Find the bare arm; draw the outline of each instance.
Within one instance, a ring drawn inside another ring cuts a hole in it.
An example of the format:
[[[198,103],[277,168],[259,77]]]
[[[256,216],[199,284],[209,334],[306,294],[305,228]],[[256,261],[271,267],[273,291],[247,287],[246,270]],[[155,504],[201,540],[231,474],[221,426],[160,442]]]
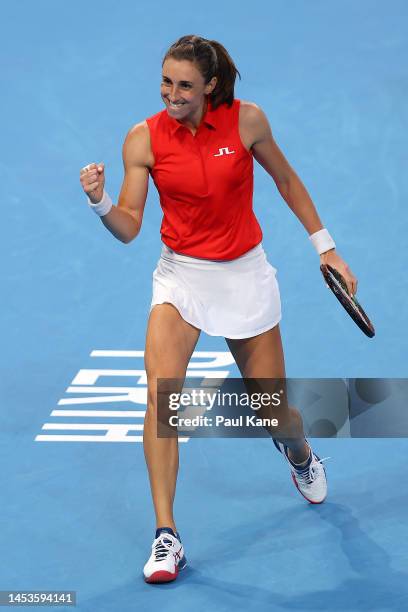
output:
[[[150,142],[147,124],[143,122],[133,127],[127,135],[123,147],[124,178],[119,197],[117,206],[113,206],[109,213],[101,217],[103,223],[115,237],[125,243],[131,242],[138,234],[140,230],[147,196],[149,172],[148,162],[150,150]]]
[[[268,120],[265,114],[256,104],[247,102],[243,106],[243,127],[247,140],[250,144],[253,155],[258,162],[274,180],[281,195],[310,235],[320,230],[323,226],[316,209],[304,185],[291,166],[274,140]],[[357,290],[357,279],[345,261],[337,254],[336,249],[330,249],[320,255],[320,262],[329,264],[336,268],[343,276],[347,284],[349,290],[353,295]]]
[[[246,132],[251,134],[252,152],[255,159],[268,173],[273,178],[278,189],[283,198],[308,232],[309,235],[323,228],[322,224],[315,207],[305,187],[296,173],[290,165],[275,141],[267,118],[263,111],[254,103],[246,103],[243,119]]]

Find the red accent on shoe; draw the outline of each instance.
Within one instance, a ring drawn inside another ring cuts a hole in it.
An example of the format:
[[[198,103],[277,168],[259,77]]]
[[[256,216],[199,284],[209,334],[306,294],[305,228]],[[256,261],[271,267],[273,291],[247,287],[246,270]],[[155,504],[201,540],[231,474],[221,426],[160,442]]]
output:
[[[145,577],[145,582],[150,583],[161,583],[173,581],[177,578],[179,571],[177,566],[176,566],[174,575],[173,573],[162,570],[155,572],[148,578]]]

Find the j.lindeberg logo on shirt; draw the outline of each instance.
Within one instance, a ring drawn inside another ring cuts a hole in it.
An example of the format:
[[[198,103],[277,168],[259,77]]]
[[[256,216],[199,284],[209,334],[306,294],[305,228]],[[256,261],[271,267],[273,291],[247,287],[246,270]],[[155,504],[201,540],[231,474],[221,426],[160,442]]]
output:
[[[219,153],[213,155],[216,156],[221,156],[225,154],[227,155],[235,153],[235,151],[229,151],[229,147],[222,147],[224,148],[219,148]]]

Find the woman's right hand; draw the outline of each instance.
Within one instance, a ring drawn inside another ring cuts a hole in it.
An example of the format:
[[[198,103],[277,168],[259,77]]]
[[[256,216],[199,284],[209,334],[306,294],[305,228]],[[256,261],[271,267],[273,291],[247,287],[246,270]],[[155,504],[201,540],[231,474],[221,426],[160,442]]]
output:
[[[105,181],[104,170],[104,163],[95,164],[97,163],[91,163],[80,170],[80,181],[84,191],[94,205],[102,200]]]

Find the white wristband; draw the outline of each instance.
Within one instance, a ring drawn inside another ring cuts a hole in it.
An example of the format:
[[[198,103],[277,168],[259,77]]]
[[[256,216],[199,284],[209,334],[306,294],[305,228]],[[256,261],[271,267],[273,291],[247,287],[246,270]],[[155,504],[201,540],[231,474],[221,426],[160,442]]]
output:
[[[309,236],[309,238],[316,250],[319,255],[331,249],[334,249],[336,246],[334,241],[325,227]]]
[[[111,209],[113,205],[112,200],[108,194],[104,189],[102,199],[96,203],[92,203],[88,196],[88,202],[89,206],[93,209],[96,214],[101,217],[107,214]]]

